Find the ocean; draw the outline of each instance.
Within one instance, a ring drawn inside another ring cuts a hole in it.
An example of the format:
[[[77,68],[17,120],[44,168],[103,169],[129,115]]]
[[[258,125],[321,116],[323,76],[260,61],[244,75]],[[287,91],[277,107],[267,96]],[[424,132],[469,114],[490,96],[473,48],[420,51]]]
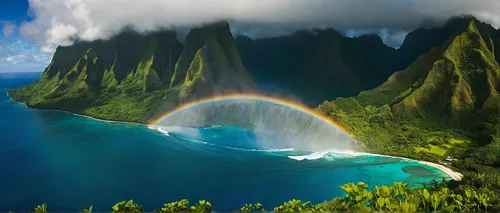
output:
[[[110,211],[114,204],[123,200],[132,199],[149,211],[161,207],[166,203],[186,198],[193,202],[199,200],[209,200],[216,211],[226,211],[238,209],[246,203],[262,203],[267,210],[293,198],[316,203],[344,195],[339,186],[346,183],[362,181],[371,185],[391,184],[396,181],[408,182],[413,187],[433,179],[450,178],[444,172],[412,161],[384,156],[338,153],[326,151],[310,153],[289,149],[260,150],[252,145],[254,138],[251,131],[235,126],[215,126],[198,129],[209,142],[186,137],[181,127],[175,132],[166,132],[144,125],[119,122],[106,122],[65,112],[32,109],[9,99],[7,90],[29,84],[39,78],[40,73],[23,73],[11,74],[1,73],[0,78],[0,127],[2,131],[0,135],[0,211],[26,211],[46,202],[50,211],[74,211],[94,205],[94,211]]]

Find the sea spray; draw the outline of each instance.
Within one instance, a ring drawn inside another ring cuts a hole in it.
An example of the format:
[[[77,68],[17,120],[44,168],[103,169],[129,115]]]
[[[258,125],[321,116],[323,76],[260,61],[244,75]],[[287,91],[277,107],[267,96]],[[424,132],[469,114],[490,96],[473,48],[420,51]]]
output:
[[[359,143],[354,140],[351,136],[338,127],[331,124],[331,122],[297,106],[269,99],[252,97],[250,98],[241,97],[239,98],[228,98],[197,103],[172,113],[157,122],[156,125],[162,128],[176,126],[180,127],[197,128],[210,127],[219,125],[236,126],[247,129],[251,129],[256,138],[256,142],[259,149],[266,150],[278,147],[278,149],[287,148],[293,148],[297,150],[310,151],[318,151],[332,149],[343,151],[351,151],[359,147]],[[194,137],[196,140],[201,138]]]
[[[248,148],[233,146],[227,146],[219,144],[221,141],[214,141],[210,139],[212,138],[210,135],[204,136],[200,131],[193,128],[183,127],[171,127],[163,128],[165,127],[160,127],[155,129],[159,130],[158,131],[166,135],[183,141],[187,141],[216,147],[235,150],[254,152],[293,152],[295,148],[272,148],[268,149]],[[210,127],[213,129],[224,128],[224,126],[217,126],[215,127]],[[251,141],[244,141],[251,145]]]

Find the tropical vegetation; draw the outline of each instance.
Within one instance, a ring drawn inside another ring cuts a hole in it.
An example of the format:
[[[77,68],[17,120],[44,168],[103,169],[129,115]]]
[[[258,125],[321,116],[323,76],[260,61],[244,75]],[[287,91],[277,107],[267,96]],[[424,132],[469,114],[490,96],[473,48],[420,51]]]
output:
[[[496,211],[500,210],[500,204],[499,195],[485,187],[479,188],[467,185],[453,186],[444,181],[440,182],[435,181],[420,187],[409,188],[407,183],[396,182],[391,186],[384,185],[371,188],[365,183],[361,182],[355,183],[349,183],[340,187],[345,193],[345,197],[338,197],[322,203],[315,204],[294,199],[283,203],[282,205],[266,210],[263,205],[259,203],[253,204],[246,204],[239,209],[235,209],[233,212],[321,212],[400,212],[408,213],[411,212],[477,212]],[[168,203],[153,212],[160,213],[188,212],[195,213],[208,213],[214,211],[212,205],[209,201],[202,200],[192,204],[186,199]],[[132,200],[118,202],[109,210],[115,213],[135,212],[140,213],[146,211],[143,207]],[[35,213],[47,213],[48,211],[46,203],[34,209]],[[86,213],[92,212],[92,206],[88,209],[82,209],[81,212]]]
[[[254,87],[254,83],[245,67],[241,63],[234,40],[227,23],[221,22],[192,29],[186,38],[186,42],[184,46],[177,40],[175,31],[169,30],[152,33],[147,35],[126,31],[106,41],[81,42],[69,47],[58,47],[51,62],[39,80],[30,85],[9,91],[9,95],[15,100],[34,108],[63,110],[109,120],[117,120],[146,123],[184,102],[219,92],[224,92],[224,88],[233,91],[251,91]]]
[[[450,38],[442,45],[421,56],[403,71],[394,73],[385,83],[375,89],[362,92],[356,97],[340,98],[330,102],[326,101],[316,109],[320,112],[326,114],[346,128],[357,139],[365,144],[370,152],[406,157],[436,162],[452,166],[464,173],[467,173],[472,185],[488,185],[491,189],[500,194],[500,99],[499,91],[500,75],[500,65],[496,60],[494,46],[490,35],[479,22],[472,20],[464,31]]]
[[[410,33],[407,39],[398,50],[385,45],[377,35],[370,35],[353,38],[345,37],[333,29],[315,30],[311,32],[303,31],[284,37],[253,40],[244,36],[233,37],[228,22],[219,22],[193,28],[181,43],[176,32],[172,29],[166,29],[141,35],[128,29],[107,40],[99,40],[90,42],[78,41],[73,46],[61,46],[57,48],[52,60],[40,79],[33,84],[9,91],[9,95],[15,100],[34,108],[53,109],[63,110],[103,119],[127,121],[147,123],[185,101],[228,92],[255,92],[257,87],[260,92],[297,99],[313,107],[326,100],[355,95],[364,90],[370,89],[383,83],[391,74],[407,67],[421,55],[440,45],[458,32],[463,31],[472,17],[451,19],[444,27],[438,27],[431,30],[418,29]],[[482,24],[480,28],[488,34],[493,27]],[[496,45],[500,36],[496,36],[488,46]]]

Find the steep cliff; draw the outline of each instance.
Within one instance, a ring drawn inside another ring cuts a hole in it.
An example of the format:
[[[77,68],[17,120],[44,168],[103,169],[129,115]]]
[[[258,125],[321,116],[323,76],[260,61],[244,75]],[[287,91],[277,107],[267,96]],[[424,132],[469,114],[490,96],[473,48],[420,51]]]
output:
[[[240,61],[235,44],[235,40],[232,36],[227,23],[222,22],[193,29],[188,35],[184,45],[179,42],[175,32],[167,30],[143,35],[129,31],[123,32],[109,40],[89,42],[80,42],[68,47],[58,47],[50,64],[45,70],[40,80],[33,84],[8,92],[14,100],[24,102],[30,107],[41,108],[60,109],[106,119],[146,122],[187,100],[208,96],[218,93],[237,91],[252,91],[254,87],[253,81]]]
[[[387,81],[377,88],[360,93],[358,97],[347,99],[341,98],[331,103],[325,103],[349,111],[354,106],[365,107],[371,105],[377,107],[389,105],[395,115],[408,118],[416,117],[433,119],[440,118],[464,122],[474,116],[478,120],[479,116],[486,120],[496,119],[499,115],[500,101],[498,94],[500,67],[495,58],[494,50],[495,46],[490,36],[493,31],[481,32],[477,26],[481,24],[476,20],[471,20],[465,30],[459,35],[450,37],[439,47],[431,49],[428,53],[422,55],[403,71],[394,73]]]
[[[293,35],[273,38],[252,40],[250,38],[241,36],[237,38],[238,46],[244,64],[252,75],[257,79],[260,86],[265,90],[275,92],[291,93],[303,100],[307,104],[315,106],[325,100],[341,96],[352,96],[363,90],[370,89],[380,84],[391,74],[395,71],[390,60],[395,57],[396,50],[386,46],[378,36],[363,36],[356,38],[348,38],[341,35],[333,29],[317,30],[313,32],[299,31]]]

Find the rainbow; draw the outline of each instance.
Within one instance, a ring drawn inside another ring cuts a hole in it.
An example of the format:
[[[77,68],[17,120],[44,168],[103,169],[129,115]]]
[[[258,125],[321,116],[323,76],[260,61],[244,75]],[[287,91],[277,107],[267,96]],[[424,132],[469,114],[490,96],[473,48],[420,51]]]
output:
[[[284,105],[303,112],[321,120],[330,125],[341,130],[346,133],[350,135],[348,131],[338,123],[332,120],[328,117],[301,103],[296,102],[276,97],[263,95],[259,94],[249,93],[243,94],[237,93],[239,94],[232,94],[218,95],[206,98],[196,100],[184,103],[160,116],[156,119],[150,122],[150,125],[157,125],[160,121],[169,116],[178,112],[195,106],[201,104],[220,101],[228,100],[249,99],[253,99],[281,105]]]

